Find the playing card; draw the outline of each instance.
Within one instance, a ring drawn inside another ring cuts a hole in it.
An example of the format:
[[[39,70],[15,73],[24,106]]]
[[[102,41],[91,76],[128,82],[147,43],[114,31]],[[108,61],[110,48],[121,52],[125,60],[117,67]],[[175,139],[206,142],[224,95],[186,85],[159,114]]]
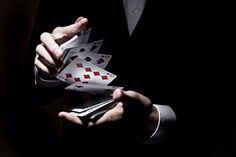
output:
[[[103,97],[98,99],[89,101],[83,104],[78,105],[68,109],[70,111],[76,112],[79,113],[86,111],[91,109],[102,105],[108,103],[112,102],[113,100],[111,96],[106,96],[108,97]]]
[[[110,109],[105,109],[101,110],[98,110],[89,115],[89,119],[93,120],[94,119],[101,115],[102,115],[108,111]]]
[[[90,43],[79,45],[77,45],[71,48],[64,50],[64,55],[62,59],[63,64],[61,68],[58,70],[60,71],[69,64],[71,63],[71,61],[77,57],[79,53],[98,53],[103,42],[103,40],[97,40],[99,41],[95,41]]]
[[[82,59],[95,65],[103,69],[105,69],[110,60],[112,56],[112,55],[105,54],[91,53],[78,53],[74,55],[77,56]]]
[[[103,40],[96,40],[98,41],[95,41],[88,43],[83,44],[79,44],[73,47],[68,48],[67,54],[68,53],[72,52],[70,51],[77,52],[85,52],[94,53],[98,53],[98,52],[100,49],[103,42]]]
[[[118,103],[112,99],[108,100],[104,102],[101,102],[95,105],[93,106],[95,107],[90,107],[89,109],[85,109],[75,108],[70,111],[75,114],[75,115],[79,117],[83,117],[88,116],[86,117],[94,118],[99,115],[106,112],[107,111],[111,108],[115,106]],[[78,112],[79,111],[81,112]]]
[[[76,35],[72,38],[66,42],[60,45],[60,49],[61,48],[64,50],[74,47],[78,46],[79,45],[84,44],[88,42],[91,30],[91,28],[89,28],[89,29],[81,31],[82,32],[78,35]]]
[[[113,74],[109,72],[82,59],[78,57],[77,57],[66,67],[57,75],[57,79],[58,79],[67,83],[72,84],[76,82],[85,83],[91,84],[90,83],[96,84],[100,84],[107,85],[113,80],[117,77]]]
[[[95,95],[97,94],[101,94],[105,95],[112,94],[114,90],[118,88],[122,88],[123,87],[115,86],[108,86],[101,84],[91,84],[83,83],[79,83],[75,82],[77,83],[72,84],[65,88],[65,89],[70,90],[84,92],[90,93]]]
[[[118,102],[114,102],[114,101],[112,102],[107,104],[99,108],[98,108],[91,110],[86,111],[81,113],[71,111],[70,113],[74,114],[75,116],[82,117],[86,117],[90,119],[91,120],[93,120],[98,117],[104,114],[109,110],[113,108],[117,103]]]

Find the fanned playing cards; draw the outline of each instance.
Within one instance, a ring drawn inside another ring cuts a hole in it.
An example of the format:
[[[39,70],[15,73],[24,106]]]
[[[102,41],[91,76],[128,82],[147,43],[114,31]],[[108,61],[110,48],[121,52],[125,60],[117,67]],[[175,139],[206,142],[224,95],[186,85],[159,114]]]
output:
[[[98,53],[104,40],[99,40],[88,43],[91,30],[92,29],[88,29],[83,31],[78,35],[75,36],[71,39],[60,46],[63,50],[64,53],[62,61],[64,63],[58,71],[56,78],[60,80],[69,84],[65,89],[75,91],[81,92],[85,92],[96,95],[97,94],[103,95],[104,97],[94,100],[85,103],[74,107],[69,109],[69,111],[80,117],[88,117],[92,119],[104,113],[109,109],[116,104],[111,96],[112,92],[116,89],[121,87],[115,86],[109,86],[109,83],[113,81],[117,76],[114,74],[106,70],[105,69],[112,57],[112,55],[108,54]]]

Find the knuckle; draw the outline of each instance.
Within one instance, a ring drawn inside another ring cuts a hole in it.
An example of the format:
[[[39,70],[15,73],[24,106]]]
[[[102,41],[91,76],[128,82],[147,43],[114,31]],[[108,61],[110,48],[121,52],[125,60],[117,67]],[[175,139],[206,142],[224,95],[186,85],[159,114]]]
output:
[[[113,122],[114,120],[114,116],[111,115],[107,117],[107,122]]]
[[[38,67],[38,63],[37,65],[38,59],[36,55],[34,62],[34,64],[37,68]]]
[[[138,95],[138,93],[134,91],[130,90],[126,92],[132,97],[137,97]]]
[[[61,32],[63,27],[58,26],[58,27],[55,28],[52,33],[56,33]]]
[[[61,27],[59,26],[57,27],[53,30],[52,35],[59,36],[57,35],[64,36],[66,31],[67,31],[67,27]]]
[[[40,37],[41,41],[46,38],[50,35],[48,32],[45,32],[41,34]]]
[[[152,105],[152,101],[148,98],[146,96],[146,104],[148,105]]]
[[[69,27],[64,27],[64,31],[63,32],[65,37],[69,37],[72,33],[73,32],[71,28]]]
[[[68,32],[68,31],[67,27],[56,27],[53,31],[51,35],[52,35],[53,39],[57,40],[58,39],[66,38],[68,36],[66,32]]]
[[[35,60],[38,60],[39,55],[37,53],[35,56]]]

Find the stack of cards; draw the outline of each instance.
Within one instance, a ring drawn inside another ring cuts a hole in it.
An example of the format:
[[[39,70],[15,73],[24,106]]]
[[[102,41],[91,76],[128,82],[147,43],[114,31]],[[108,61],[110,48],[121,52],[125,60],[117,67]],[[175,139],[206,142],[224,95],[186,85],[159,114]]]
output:
[[[69,113],[70,112],[74,114],[79,117],[84,117],[88,118],[92,120],[103,114],[113,107],[118,103],[111,98],[113,97],[103,97],[101,98],[87,102],[87,103],[81,105],[75,106],[69,109]]]
[[[81,117],[88,116],[93,119],[96,115],[100,115],[106,111],[108,106],[112,106],[114,103],[110,96],[115,89],[120,87],[114,86],[108,86],[108,84],[114,80],[117,76],[105,70],[106,67],[110,60],[113,55],[98,53],[104,40],[100,40],[89,43],[88,42],[91,29],[86,29],[88,30],[83,31],[78,35],[75,36],[70,40],[66,42],[60,46],[64,51],[64,55],[62,60],[63,64],[58,71],[57,79],[65,82],[69,84],[65,89],[82,92],[87,92],[93,94],[98,94],[105,95],[105,98],[102,98],[70,109],[70,111]]]

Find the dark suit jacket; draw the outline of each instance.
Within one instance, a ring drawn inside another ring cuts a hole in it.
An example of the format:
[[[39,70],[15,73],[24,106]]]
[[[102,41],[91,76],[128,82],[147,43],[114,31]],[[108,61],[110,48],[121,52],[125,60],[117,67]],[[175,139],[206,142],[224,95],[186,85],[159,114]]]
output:
[[[233,128],[230,106],[227,102],[228,98],[222,93],[224,86],[220,81],[227,73],[220,70],[219,60],[223,56],[216,53],[221,54],[225,48],[226,42],[222,40],[223,34],[219,29],[221,25],[222,19],[218,19],[219,11],[213,14],[214,10],[210,8],[209,4],[172,2],[157,2],[153,0],[149,0],[141,18],[131,37],[129,35],[122,3],[122,1],[113,1],[105,0],[103,1],[69,2],[55,5],[42,1],[40,7],[34,35],[37,42],[39,34],[45,31],[51,32],[54,27],[66,25],[73,23],[78,16],[86,16],[89,20],[89,27],[93,27],[90,41],[101,39],[105,39],[101,51],[99,52],[113,55],[107,70],[119,76],[110,84],[114,85],[123,86],[127,89],[137,91],[149,97],[153,103],[160,104],[165,104],[171,106],[175,112],[178,120],[177,126],[167,137],[164,141],[159,144],[152,146],[148,146],[136,143],[126,135],[126,130],[122,130],[117,127],[109,127],[89,129],[82,129],[72,125],[65,125],[66,129],[64,139],[65,154],[73,153],[78,154],[84,150],[91,150],[91,153],[106,155],[108,150],[112,150],[113,153],[121,155],[128,151],[132,154],[136,154],[143,153],[148,156],[154,153],[155,156],[171,156],[175,155],[188,156],[208,156],[215,153],[217,148],[223,144],[231,135]]]

